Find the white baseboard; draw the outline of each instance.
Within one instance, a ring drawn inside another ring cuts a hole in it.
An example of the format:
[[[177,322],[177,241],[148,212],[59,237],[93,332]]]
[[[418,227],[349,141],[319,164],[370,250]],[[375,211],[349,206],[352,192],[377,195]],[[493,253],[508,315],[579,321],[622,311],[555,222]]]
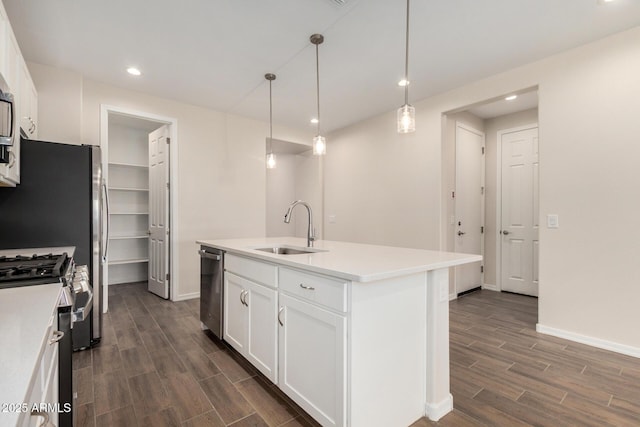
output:
[[[440,402],[433,404],[427,403],[425,406],[425,411],[426,415],[429,419],[433,421],[437,421],[444,416],[453,410],[453,397],[450,393],[447,398],[446,398]]]
[[[449,295],[449,301],[451,301],[457,299],[457,295],[454,293],[450,294]]]
[[[640,358],[640,348],[592,337],[583,335],[568,331],[546,326],[538,323],[535,328],[537,332],[550,335],[584,344],[603,349],[635,357]]]
[[[193,292],[191,293],[179,295],[173,298],[172,297],[172,301],[180,301],[192,299],[197,298],[199,298],[200,294],[199,292]]]
[[[498,286],[495,284],[488,284],[486,283],[482,285],[482,289],[484,289],[494,291],[499,291]]]

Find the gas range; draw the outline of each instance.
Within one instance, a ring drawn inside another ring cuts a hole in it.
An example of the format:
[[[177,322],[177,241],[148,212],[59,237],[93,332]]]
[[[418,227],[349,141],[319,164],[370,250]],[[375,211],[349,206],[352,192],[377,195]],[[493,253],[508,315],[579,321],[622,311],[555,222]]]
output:
[[[60,253],[36,253],[32,255],[0,255],[0,289],[5,288],[45,284],[60,281],[64,284],[70,283],[74,270],[74,263],[72,257],[65,251]]]

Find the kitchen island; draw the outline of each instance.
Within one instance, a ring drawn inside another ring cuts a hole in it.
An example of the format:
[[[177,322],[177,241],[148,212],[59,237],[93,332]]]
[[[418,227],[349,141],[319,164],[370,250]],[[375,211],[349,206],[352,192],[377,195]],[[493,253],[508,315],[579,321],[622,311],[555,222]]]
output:
[[[453,401],[449,388],[449,287],[448,268],[481,260],[481,256],[464,254],[329,241],[318,241],[305,252],[306,240],[298,238],[256,238],[252,239],[200,240],[199,245],[224,250],[224,339],[323,426],[380,427],[406,427],[424,415],[435,421],[453,409]]]

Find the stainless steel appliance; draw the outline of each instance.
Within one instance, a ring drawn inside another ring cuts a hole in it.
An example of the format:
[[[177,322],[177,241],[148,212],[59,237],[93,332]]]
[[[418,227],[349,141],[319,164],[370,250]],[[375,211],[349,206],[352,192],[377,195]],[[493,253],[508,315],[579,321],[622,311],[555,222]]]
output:
[[[61,297],[58,304],[56,329],[60,332],[58,343],[58,401],[61,408],[70,407],[74,410],[72,362],[73,343],[72,339],[74,322],[83,320],[88,311],[87,306],[79,306],[77,297],[86,292],[89,306],[92,300],[91,292],[84,280],[83,265],[76,268],[71,254],[72,248],[55,248],[35,249],[17,249],[0,251],[0,298],[2,289],[11,287],[32,286],[60,282],[62,287]],[[59,411],[58,426],[63,427],[73,427],[73,411]]]
[[[100,150],[97,146],[76,145],[21,139],[21,183],[13,188],[0,188],[0,249],[38,247],[75,246],[74,260],[77,264],[87,266],[85,285],[93,287],[91,302],[89,291],[78,294],[76,304],[81,307],[88,305],[91,314],[85,313],[85,320],[75,322],[73,329],[73,344],[74,350],[87,348],[99,342],[102,334],[103,290],[102,282],[103,254],[102,226],[103,222],[102,210],[105,204]]]
[[[223,339],[223,283],[224,261],[224,252],[220,250],[211,248],[202,245],[199,251],[201,259],[200,298],[200,319],[203,325],[210,330],[217,337]]]
[[[12,154],[11,150],[16,132],[16,119],[14,98],[1,74],[0,76],[0,163],[10,163]]]

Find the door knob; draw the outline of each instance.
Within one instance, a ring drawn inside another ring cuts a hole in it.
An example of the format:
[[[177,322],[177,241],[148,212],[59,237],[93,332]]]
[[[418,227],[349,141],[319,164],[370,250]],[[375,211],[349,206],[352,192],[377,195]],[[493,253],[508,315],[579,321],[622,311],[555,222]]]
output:
[[[459,231],[457,233],[458,236],[461,236],[467,233],[460,231]]]
[[[502,233],[504,235],[508,235],[511,233],[507,230],[503,230]]]

